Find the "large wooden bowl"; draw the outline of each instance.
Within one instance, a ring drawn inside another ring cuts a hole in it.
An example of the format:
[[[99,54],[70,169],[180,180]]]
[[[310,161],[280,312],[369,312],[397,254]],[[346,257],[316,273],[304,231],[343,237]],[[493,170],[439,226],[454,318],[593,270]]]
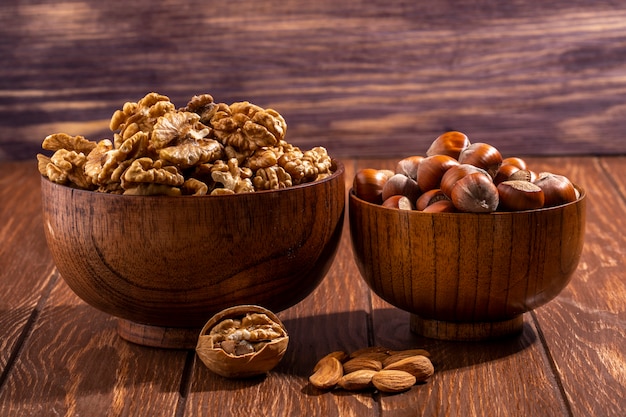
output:
[[[83,300],[94,307],[119,318],[118,331],[122,337],[141,344],[168,347],[195,347],[199,331],[207,320],[216,313],[233,305],[255,304],[277,312],[294,305],[310,294],[325,276],[334,258],[342,230],[345,205],[344,165],[336,160],[334,175],[322,180],[281,190],[222,196],[125,196],[79,190],[56,184],[42,177],[41,184],[44,227],[48,245],[58,270],[69,287]]]
[[[583,246],[585,227],[586,199],[584,191],[579,189],[582,195],[577,201],[558,207],[522,212],[502,212],[487,214],[457,213],[427,213],[386,208],[363,201],[349,192],[349,219],[353,251],[359,271],[373,292],[389,303],[410,313],[410,330],[428,337],[452,340],[484,340],[514,334],[522,330],[523,314],[552,300],[566,287],[578,265]]]

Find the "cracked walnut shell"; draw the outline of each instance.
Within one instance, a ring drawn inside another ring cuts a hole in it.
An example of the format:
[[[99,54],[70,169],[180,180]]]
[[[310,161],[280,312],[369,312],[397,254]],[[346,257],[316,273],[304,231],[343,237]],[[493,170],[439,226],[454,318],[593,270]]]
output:
[[[196,353],[204,364],[213,372],[226,378],[245,378],[264,374],[274,368],[281,360],[287,349],[289,337],[283,324],[275,314],[262,307],[254,305],[240,305],[223,310],[212,317],[201,330],[196,349]]]

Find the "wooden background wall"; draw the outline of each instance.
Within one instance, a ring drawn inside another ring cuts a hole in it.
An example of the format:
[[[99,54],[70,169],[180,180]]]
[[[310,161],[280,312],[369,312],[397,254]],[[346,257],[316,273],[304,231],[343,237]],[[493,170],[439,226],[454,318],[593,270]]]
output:
[[[84,135],[93,140],[111,136],[107,123],[114,110],[150,91],[160,92],[182,107],[193,94],[210,93],[221,102],[248,101],[278,110],[288,121],[288,140],[302,148],[325,145],[333,156],[403,156],[422,153],[436,136],[449,129],[463,130],[473,142],[484,141],[498,146],[504,155],[626,153],[626,4],[617,0],[554,0],[549,2],[525,0],[313,0],[187,0],[65,0],[1,0],[0,11],[0,160],[33,158],[46,134],[60,132]]]

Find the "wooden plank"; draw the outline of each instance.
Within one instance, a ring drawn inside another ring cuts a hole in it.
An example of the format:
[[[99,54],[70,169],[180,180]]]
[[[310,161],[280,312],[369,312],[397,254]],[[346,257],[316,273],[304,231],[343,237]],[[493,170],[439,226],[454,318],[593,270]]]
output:
[[[84,303],[73,294],[63,281],[59,280],[16,361],[0,394],[0,413],[7,416],[35,415],[39,416],[78,415],[103,416],[138,415],[175,416],[180,398],[179,394],[187,352],[152,349],[128,343],[119,338],[116,333],[116,319],[97,311]]]
[[[465,131],[472,140],[492,143],[507,153],[528,154],[626,153],[626,144],[622,140],[626,63],[623,59],[626,9],[620,2],[591,0],[553,1],[548,4],[527,1],[505,6],[496,0],[486,0],[476,4],[409,2],[403,0],[366,2],[321,0],[307,4],[295,1],[262,3],[246,0],[210,7],[201,1],[148,3],[95,2],[34,3],[6,0],[0,9],[0,159],[32,159],[45,135],[61,131],[97,139],[110,136],[107,120],[125,101],[137,101],[150,90],[166,94],[180,107],[194,94],[210,93],[223,102],[246,100],[278,110],[288,120],[290,141],[304,148],[322,144],[335,156],[391,156],[421,152],[430,141],[448,128]]]
[[[569,286],[552,302],[536,311],[537,320],[543,333],[555,368],[562,382],[573,416],[604,416],[621,415],[626,407],[626,357],[623,350],[626,345],[626,282],[623,277],[626,266],[625,246],[626,214],[625,193],[626,157],[597,159],[589,158],[566,158],[552,159],[540,164],[542,168],[556,167],[585,188],[588,194],[586,238],[581,260]]]
[[[0,266],[0,285],[2,292],[0,299],[0,371],[0,388],[12,363],[38,312],[37,307],[46,298],[50,284],[55,282],[54,266],[49,255],[44,236],[41,221],[41,208],[39,191],[39,174],[34,163],[0,163]]]
[[[626,182],[623,177],[626,173],[626,157],[604,157],[596,160],[594,167],[597,170],[603,173],[608,177],[608,181],[617,189],[619,195],[615,196],[618,201],[622,201],[626,199]],[[587,185],[590,187],[598,188],[592,183]],[[613,189],[607,186],[608,191]]]

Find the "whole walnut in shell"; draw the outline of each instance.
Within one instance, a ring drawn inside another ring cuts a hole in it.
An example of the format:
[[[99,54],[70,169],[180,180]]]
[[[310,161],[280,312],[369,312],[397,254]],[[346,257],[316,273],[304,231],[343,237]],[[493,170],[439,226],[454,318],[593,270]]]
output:
[[[203,363],[213,372],[226,378],[245,378],[265,374],[276,366],[281,360],[287,349],[289,337],[283,324],[274,313],[262,307],[253,305],[240,305],[223,310],[212,317],[201,330],[196,348],[196,352]]]

